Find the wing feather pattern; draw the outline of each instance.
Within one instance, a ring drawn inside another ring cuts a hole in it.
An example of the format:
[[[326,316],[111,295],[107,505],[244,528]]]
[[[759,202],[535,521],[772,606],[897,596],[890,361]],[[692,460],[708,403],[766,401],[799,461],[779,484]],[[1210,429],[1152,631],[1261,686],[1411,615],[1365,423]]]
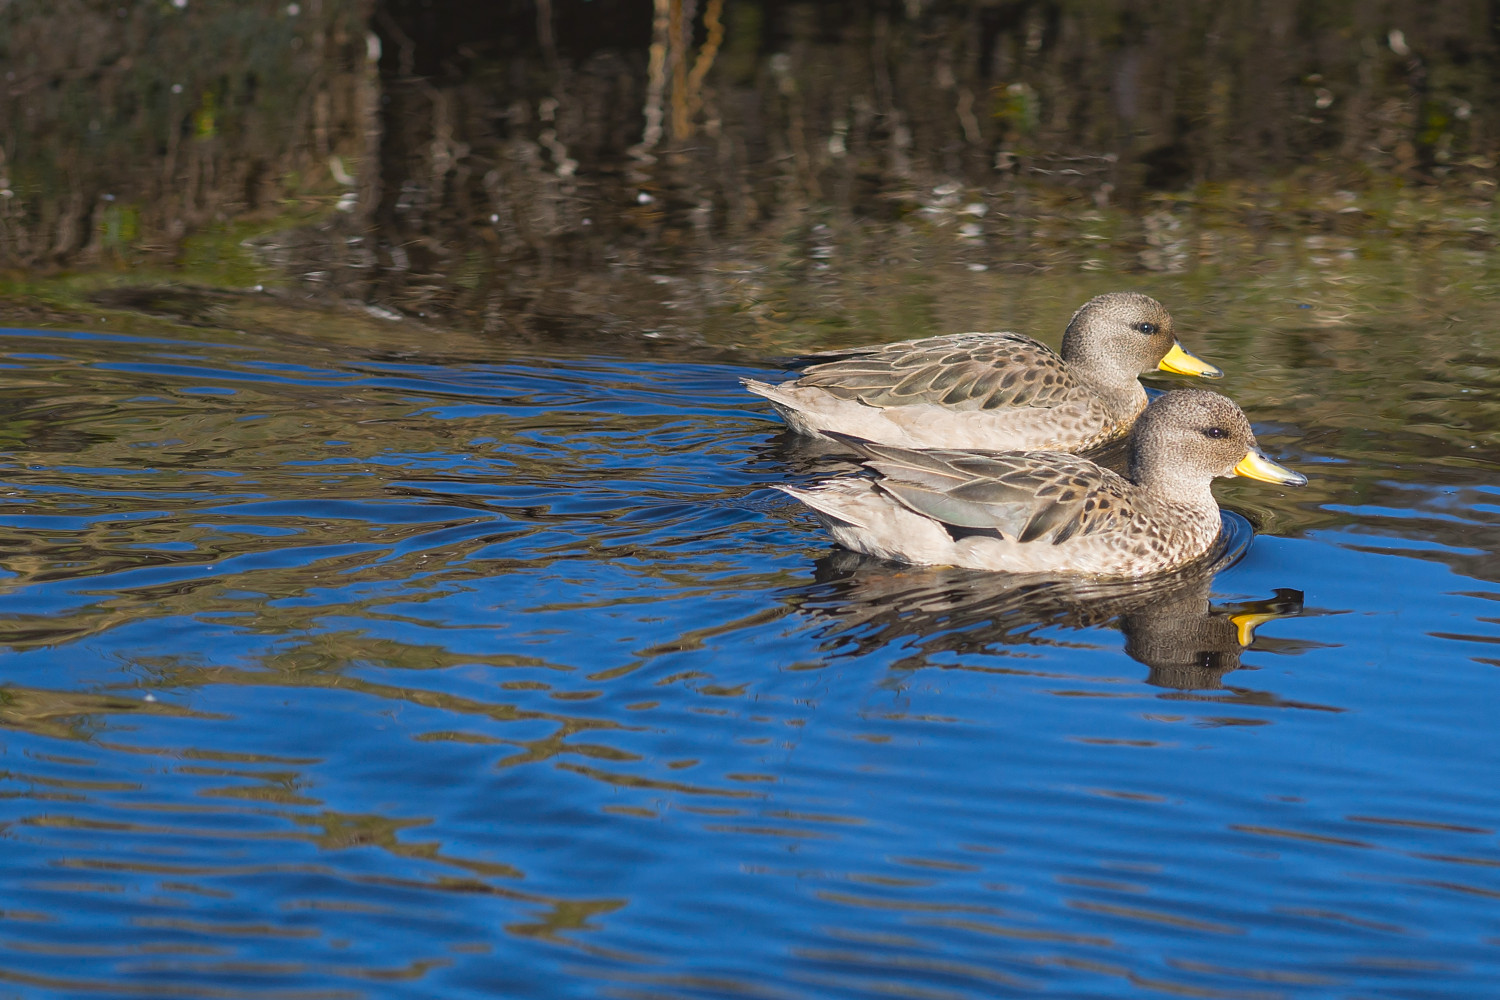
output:
[[[967,333],[807,357],[814,362],[797,381],[799,385],[821,389],[838,398],[856,400],[878,408],[932,403],[963,410],[994,409],[1016,406],[1048,408],[1063,404],[1081,389],[1069,374],[1061,358],[1047,346],[1022,335],[1011,333]]]
[[[864,464],[877,475],[877,487],[913,511],[960,532],[993,532],[1017,542],[1057,544],[1118,529],[1131,519],[1130,484],[1115,473],[1073,455],[1047,452],[990,454],[948,450],[921,450],[874,443],[846,435],[837,436],[864,456]]]

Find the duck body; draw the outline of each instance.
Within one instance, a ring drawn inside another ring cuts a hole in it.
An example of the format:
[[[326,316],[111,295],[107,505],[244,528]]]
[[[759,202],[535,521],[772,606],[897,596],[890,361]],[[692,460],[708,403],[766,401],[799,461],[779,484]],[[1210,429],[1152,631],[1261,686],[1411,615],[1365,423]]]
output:
[[[843,438],[862,455],[874,478],[844,477],[807,487],[780,487],[813,510],[839,543],[858,552],[903,562],[1024,573],[1067,573],[1112,578],[1152,575],[1195,561],[1210,551],[1221,529],[1221,516],[1210,486],[1216,476],[1243,475],[1287,485],[1300,485],[1305,479],[1262,456],[1243,412],[1229,400],[1214,393],[1186,390],[1166,394],[1147,406],[1132,434],[1128,478],[1067,452],[1039,452],[983,454],[951,449],[923,450]]]
[[[799,378],[778,385],[744,379],[746,389],[769,400],[796,433],[838,440],[839,434],[903,447],[1075,452],[1090,449],[1125,435],[1148,403],[1138,376],[1155,368],[1216,379],[1223,373],[1183,350],[1173,334],[1171,315],[1157,301],[1139,293],[1115,292],[1093,298],[1075,313],[1064,335],[1061,354],[1028,336],[1009,332],[955,334],[817,355]]]
[[[870,444],[866,465],[878,473],[878,479],[841,478],[808,488],[781,488],[816,512],[838,544],[859,552],[901,562],[1022,573],[1066,572],[1108,578],[1144,575],[1168,570],[1208,553],[1222,528],[1219,509],[1210,494],[1207,503],[1142,494],[1124,477],[1065,453],[1024,453],[984,455],[953,451],[917,451]]]

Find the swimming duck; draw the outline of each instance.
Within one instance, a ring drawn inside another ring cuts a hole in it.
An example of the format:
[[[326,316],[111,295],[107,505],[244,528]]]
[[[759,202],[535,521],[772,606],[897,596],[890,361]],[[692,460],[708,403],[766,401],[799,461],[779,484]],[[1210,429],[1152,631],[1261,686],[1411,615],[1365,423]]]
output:
[[[1058,452],[984,454],[957,450],[921,450],[840,437],[859,452],[876,478],[842,477],[809,487],[779,487],[812,509],[840,544],[859,552],[908,563],[1018,572],[1085,574],[1110,578],[1146,576],[1192,562],[1209,551],[1221,529],[1220,512],[1210,487],[1214,477],[1238,475],[1284,485],[1303,485],[1307,479],[1262,455],[1246,417],[1230,399],[1204,390],[1178,390],[1154,399],[1138,419],[1129,443],[1129,476],[1122,476],[1083,458]]]
[[[1174,335],[1171,315],[1156,299],[1134,292],[1112,292],[1090,299],[1072,317],[1063,336],[1060,355],[1036,340],[1014,332],[962,333],[826,353],[798,378],[778,385],[743,378],[746,389],[769,400],[797,434],[829,438],[842,434],[902,447],[1081,452],[1125,435],[1148,401],[1137,376],[1156,369],[1208,378],[1222,378],[1222,371],[1185,351]]]

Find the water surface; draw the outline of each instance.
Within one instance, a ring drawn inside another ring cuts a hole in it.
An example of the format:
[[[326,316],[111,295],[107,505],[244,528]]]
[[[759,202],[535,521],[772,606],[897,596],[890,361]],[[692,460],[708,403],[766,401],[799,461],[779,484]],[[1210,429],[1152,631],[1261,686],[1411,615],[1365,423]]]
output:
[[[0,981],[13,996],[288,997],[1471,997],[1489,994],[1500,971],[1500,815],[1493,722],[1500,689],[1494,325],[1488,292],[1440,305],[1420,298],[1343,301],[1335,284],[1293,299],[1271,275],[1261,292],[1188,306],[1192,348],[1224,365],[1268,452],[1313,478],[1303,492],[1238,482],[1221,487],[1234,532],[1219,566],[1150,586],[1024,588],[998,577],[892,566],[836,551],[811,517],[770,486],[846,468],[795,449],[737,379],[778,370],[694,354],[576,346],[517,353],[483,342],[359,346],[317,326],[290,333],[137,324],[131,333],[1,330],[0,638],[3,642]],[[1242,649],[1230,615],[1263,614],[1253,644]],[[1071,284],[1030,310],[1051,323]]]

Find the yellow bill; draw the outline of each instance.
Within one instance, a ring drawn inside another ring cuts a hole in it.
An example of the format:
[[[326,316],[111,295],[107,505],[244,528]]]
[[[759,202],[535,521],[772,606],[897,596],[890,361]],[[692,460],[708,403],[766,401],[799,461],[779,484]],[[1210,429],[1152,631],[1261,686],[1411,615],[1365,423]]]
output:
[[[1235,624],[1239,644],[1244,647],[1249,647],[1255,639],[1254,632],[1256,627],[1269,621],[1275,620],[1282,616],[1275,613],[1247,613],[1230,616],[1230,621]]]
[[[1223,378],[1223,371],[1186,351],[1179,342],[1175,341],[1167,354],[1158,364],[1158,369],[1174,373],[1214,379]]]
[[[1256,450],[1251,450],[1234,466],[1233,471],[1236,475],[1267,482],[1290,486],[1306,485],[1307,479],[1304,475],[1288,469],[1274,462]]]

